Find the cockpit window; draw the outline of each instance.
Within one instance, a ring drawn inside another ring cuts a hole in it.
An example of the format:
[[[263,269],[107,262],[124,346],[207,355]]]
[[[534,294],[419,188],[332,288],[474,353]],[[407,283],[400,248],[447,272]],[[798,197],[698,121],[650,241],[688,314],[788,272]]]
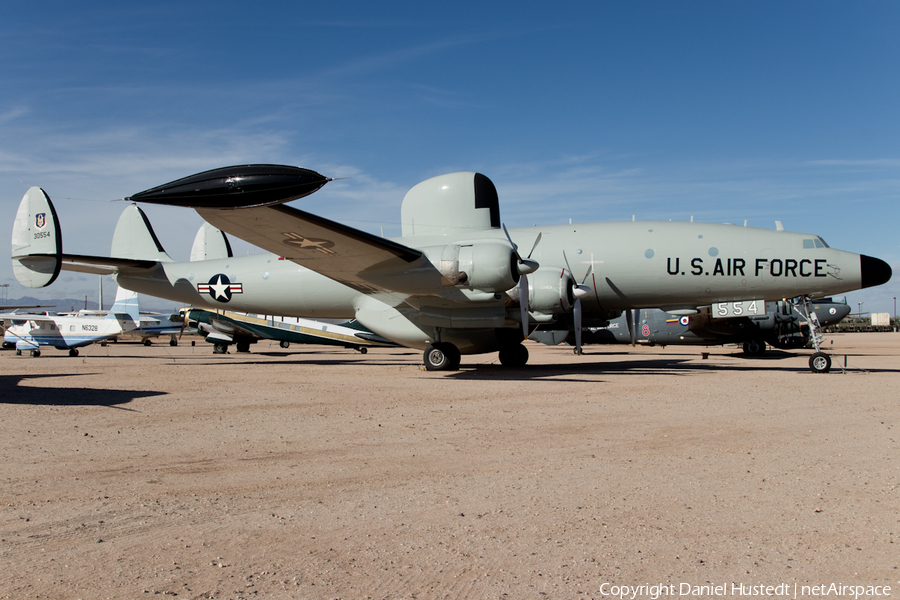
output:
[[[818,237],[812,239],[803,239],[803,249],[825,248],[829,248],[822,238]]]

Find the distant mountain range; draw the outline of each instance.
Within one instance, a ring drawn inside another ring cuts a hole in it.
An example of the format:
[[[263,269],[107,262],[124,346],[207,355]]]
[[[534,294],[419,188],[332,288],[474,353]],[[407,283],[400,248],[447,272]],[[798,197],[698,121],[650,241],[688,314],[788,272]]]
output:
[[[42,299],[26,296],[18,298],[11,298],[6,301],[6,305],[41,305],[43,310],[54,312],[65,312],[86,309],[95,311],[98,307],[98,302],[90,300],[69,298],[55,299]],[[147,311],[165,313],[176,313],[181,306],[155,297],[139,296],[141,311]],[[105,310],[111,308],[113,299],[106,300]],[[4,306],[0,300],[0,312],[5,312]]]

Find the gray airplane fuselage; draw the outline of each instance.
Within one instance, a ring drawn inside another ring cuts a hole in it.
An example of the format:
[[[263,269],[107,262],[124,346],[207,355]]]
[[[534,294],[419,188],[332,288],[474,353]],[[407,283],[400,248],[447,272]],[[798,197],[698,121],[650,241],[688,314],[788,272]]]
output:
[[[756,299],[771,300],[802,295],[820,297],[866,287],[867,257],[826,247],[816,235],[718,224],[663,222],[611,222],[514,229],[509,232],[518,246],[529,247],[540,231],[542,239],[534,254],[541,267],[528,279],[534,288],[544,287],[538,273],[551,283],[565,267],[564,252],[578,282],[584,281],[593,291],[582,301],[586,326],[617,311],[652,305],[666,308],[693,307],[719,302]],[[368,296],[395,307],[402,306],[404,294],[363,293],[270,253],[240,257],[183,263],[161,263],[157,268],[142,272],[120,272],[116,279],[126,288],[190,304],[247,312],[316,318],[352,318]],[[401,237],[394,240],[414,248],[432,247],[446,239]],[[505,300],[490,297],[474,305],[489,307],[503,306]],[[209,289],[224,275],[220,282],[218,291]],[[494,234],[501,241],[502,231]]]

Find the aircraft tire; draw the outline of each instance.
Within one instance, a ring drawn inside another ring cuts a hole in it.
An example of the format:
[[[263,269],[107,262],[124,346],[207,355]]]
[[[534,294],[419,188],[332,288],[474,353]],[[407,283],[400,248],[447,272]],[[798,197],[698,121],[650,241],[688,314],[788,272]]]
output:
[[[758,340],[752,340],[743,343],[743,351],[745,355],[752,356],[760,356],[764,354],[766,347],[766,343]]]
[[[146,338],[142,340],[142,344],[145,346],[151,346],[152,343],[150,339],[148,338]]]
[[[178,340],[174,338],[171,338],[169,342],[169,345],[173,347],[177,346],[178,344]]]
[[[30,355],[35,358],[40,357],[41,353],[40,350],[36,349],[32,350],[31,349]]]
[[[458,370],[460,363],[461,355],[458,349],[452,344],[444,342],[438,342],[428,346],[425,351],[423,357],[426,370],[432,371],[443,370]]]
[[[18,349],[17,348],[15,352],[17,356],[21,356],[22,352],[22,351]]]
[[[236,342],[236,351],[240,353],[250,353],[250,342]]]
[[[814,373],[829,373],[832,363],[830,355],[823,352],[816,352],[810,357],[809,362],[810,369]]]
[[[502,365],[506,367],[522,367],[527,363],[529,356],[527,348],[521,344],[517,344],[512,346],[501,349],[499,353],[499,359]]]
[[[358,349],[361,354],[366,354],[367,352],[367,348],[363,347],[361,347]]]
[[[280,343],[280,347],[286,349],[290,347],[290,342],[285,340],[282,340]]]
[[[69,356],[72,357],[76,357],[79,355],[79,351],[75,348],[71,348],[70,350],[69,348]]]
[[[213,354],[226,354],[228,350],[228,345],[223,343],[215,343],[213,349]]]

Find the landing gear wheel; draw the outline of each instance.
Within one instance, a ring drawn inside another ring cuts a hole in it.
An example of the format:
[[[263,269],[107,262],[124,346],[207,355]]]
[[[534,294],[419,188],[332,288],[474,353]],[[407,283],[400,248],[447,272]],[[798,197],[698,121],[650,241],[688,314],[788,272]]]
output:
[[[213,354],[227,354],[228,345],[223,343],[215,343],[213,349]]]
[[[438,342],[428,346],[424,353],[424,363],[428,371],[444,370],[458,370],[460,364],[461,356],[459,351],[453,344],[442,342]]]
[[[20,349],[16,349],[15,353],[17,356],[21,356],[22,352]]]
[[[237,342],[236,344],[236,348],[237,352],[242,353],[249,353],[250,351],[250,343],[248,342]]]
[[[750,356],[761,356],[765,351],[766,346],[765,343],[758,340],[753,340],[743,343],[743,352]]]
[[[174,338],[171,338],[169,342],[169,345],[173,347],[177,346],[178,344],[178,340]]]
[[[809,365],[812,372],[817,373],[829,373],[832,363],[830,355],[823,352],[816,352],[809,358]]]
[[[72,357],[76,357],[79,355],[79,351],[77,349],[73,348],[72,348],[70,349],[69,350],[69,356]]]
[[[529,356],[527,348],[521,344],[516,344],[516,345],[501,349],[499,353],[499,359],[502,365],[508,367],[522,367],[527,363]]]
[[[31,349],[30,355],[33,357],[40,357],[41,354],[40,350],[36,349],[32,350]]]
[[[366,354],[367,352],[367,348],[363,347],[361,347],[357,350],[362,354]]]
[[[280,347],[285,349],[289,348],[291,342],[284,340],[280,342]]]
[[[150,339],[148,338],[146,338],[142,340],[142,344],[145,346],[151,346],[152,343]]]

